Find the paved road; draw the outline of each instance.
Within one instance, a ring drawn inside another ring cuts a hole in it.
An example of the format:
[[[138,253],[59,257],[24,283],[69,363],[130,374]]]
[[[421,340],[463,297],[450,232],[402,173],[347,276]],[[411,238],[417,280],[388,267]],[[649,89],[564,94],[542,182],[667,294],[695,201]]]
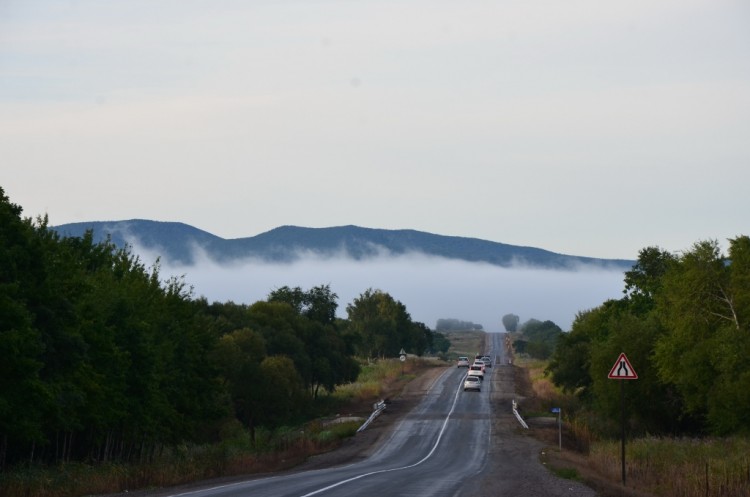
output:
[[[229,497],[246,496],[259,497],[366,496],[453,497],[469,495],[467,482],[478,480],[488,461],[491,424],[490,391],[492,383],[488,377],[481,392],[464,392],[462,388],[466,368],[450,368],[436,380],[421,403],[395,427],[389,439],[368,459],[351,465],[323,470],[308,471],[176,493],[167,495],[198,497]],[[499,340],[489,352],[500,365],[506,361]],[[494,367],[487,370],[488,375],[492,374]]]

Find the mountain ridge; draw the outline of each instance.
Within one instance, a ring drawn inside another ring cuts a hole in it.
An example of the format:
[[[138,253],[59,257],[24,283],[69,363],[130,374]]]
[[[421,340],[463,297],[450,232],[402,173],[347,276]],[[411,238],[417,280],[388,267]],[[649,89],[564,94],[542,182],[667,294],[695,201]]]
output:
[[[163,261],[185,265],[195,264],[195,249],[200,248],[209,257],[219,263],[228,263],[247,258],[279,263],[290,263],[300,258],[302,254],[314,254],[324,257],[335,257],[344,254],[357,260],[364,260],[386,254],[395,256],[416,253],[471,262],[482,262],[504,267],[519,265],[551,269],[574,269],[580,265],[593,265],[611,269],[629,270],[636,261],[621,259],[605,259],[561,254],[534,247],[512,245],[475,238],[441,235],[410,229],[389,230],[351,225],[317,228],[283,225],[254,236],[226,239],[184,223],[138,219],[115,221],[97,221],[70,223],[50,227],[62,236],[80,237],[90,230],[96,243],[109,238],[117,247],[138,246],[159,253]]]

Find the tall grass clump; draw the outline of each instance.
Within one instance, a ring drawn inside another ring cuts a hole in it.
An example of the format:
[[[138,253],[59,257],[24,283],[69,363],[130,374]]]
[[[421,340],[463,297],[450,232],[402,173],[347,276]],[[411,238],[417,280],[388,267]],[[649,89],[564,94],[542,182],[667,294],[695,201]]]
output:
[[[740,437],[702,439],[645,437],[626,442],[626,479],[640,488],[661,496],[700,497],[719,495],[729,497],[747,497],[750,493],[750,438]],[[620,441],[599,441],[592,445],[590,455],[591,466],[616,480],[621,477]]]
[[[397,359],[381,359],[368,361],[363,363],[357,381],[337,387],[333,394],[334,398],[342,402],[376,401],[381,399],[399,383],[406,383],[415,378],[417,372],[427,367],[432,367],[438,364],[428,359],[410,357],[404,363]]]

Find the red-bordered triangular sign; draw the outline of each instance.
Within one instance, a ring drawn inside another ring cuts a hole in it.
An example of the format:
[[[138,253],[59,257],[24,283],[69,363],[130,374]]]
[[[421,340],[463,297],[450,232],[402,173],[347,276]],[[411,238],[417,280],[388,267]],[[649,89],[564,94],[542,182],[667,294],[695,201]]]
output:
[[[608,378],[613,379],[637,379],[638,375],[637,374],[631,365],[625,354],[626,353],[621,353],[608,375]]]

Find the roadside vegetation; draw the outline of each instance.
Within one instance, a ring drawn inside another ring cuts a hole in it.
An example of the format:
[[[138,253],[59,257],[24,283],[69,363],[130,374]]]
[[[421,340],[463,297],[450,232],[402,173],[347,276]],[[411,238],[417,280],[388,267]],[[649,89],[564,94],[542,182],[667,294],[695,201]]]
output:
[[[344,439],[354,436],[370,412],[374,402],[397,395],[407,383],[429,368],[444,367],[445,363],[436,359],[409,357],[404,363],[394,358],[366,361],[358,380],[338,387],[326,398],[331,407],[337,407],[339,412],[293,426],[282,426],[272,430],[264,428],[257,429],[253,443],[249,430],[236,421],[224,427],[221,441],[210,443],[186,443],[166,448],[152,460],[143,463],[113,462],[95,464],[78,462],[62,462],[52,465],[18,465],[0,472],[0,495],[7,497],[72,497],[161,488],[214,478],[222,478],[278,471],[294,467],[315,455],[334,450]]]
[[[21,207],[9,201],[0,187],[0,356],[0,496],[74,496],[172,484],[198,479],[280,469],[298,463],[310,454],[332,449],[342,438],[353,435],[358,423],[326,424],[331,414],[371,409],[372,403],[408,380],[418,369],[433,364],[420,356],[444,356],[450,346],[445,336],[412,319],[404,305],[384,291],[370,288],[346,305],[346,319],[337,317],[338,297],[326,284],[308,289],[283,287],[272,290],[266,300],[247,305],[194,298],[191,287],[181,277],[162,277],[158,265],[148,268],[127,248],[118,248],[108,241],[94,244],[91,232],[80,238],[62,237],[47,227],[47,218],[23,219]],[[403,348],[411,357],[405,364],[396,359]]]
[[[628,437],[626,444],[627,488],[621,487],[620,439],[600,433],[591,427],[602,425],[601,420],[595,421],[591,412],[586,411],[575,396],[564,393],[549,380],[549,376],[544,374],[547,362],[520,357],[515,359],[515,363],[522,378],[517,384],[525,398],[522,402],[523,415],[529,422],[533,434],[550,445],[541,456],[552,472],[561,477],[583,481],[607,496],[629,496],[628,490],[636,490],[641,495],[652,495],[662,497],[702,497],[715,495],[737,497],[750,495],[750,438],[740,434],[723,437],[708,436],[700,437],[684,437],[648,435]],[[558,453],[558,429],[551,419],[551,407],[561,407],[563,414],[562,453]],[[547,418],[548,422],[535,422],[539,418]]]
[[[463,356],[473,358],[476,354],[485,353],[486,335],[484,331],[479,331],[473,329],[449,331],[444,334],[451,345],[446,357],[451,361],[455,363],[458,357]]]
[[[578,451],[586,457],[583,469],[592,470],[614,482],[621,481],[620,436],[620,381],[607,378],[620,353],[625,353],[639,378],[623,384],[627,424],[626,476],[627,486],[653,495],[683,497],[718,495],[735,497],[750,495],[750,294],[750,238],[741,236],[729,240],[728,254],[723,254],[717,241],[700,241],[681,254],[671,254],[653,246],[642,250],[632,270],[625,273],[624,297],[578,314],[569,333],[538,333],[528,337],[521,326],[513,335],[516,364],[524,367],[529,384],[524,409],[528,415],[549,416],[550,407],[562,407],[565,419],[564,449]]]

